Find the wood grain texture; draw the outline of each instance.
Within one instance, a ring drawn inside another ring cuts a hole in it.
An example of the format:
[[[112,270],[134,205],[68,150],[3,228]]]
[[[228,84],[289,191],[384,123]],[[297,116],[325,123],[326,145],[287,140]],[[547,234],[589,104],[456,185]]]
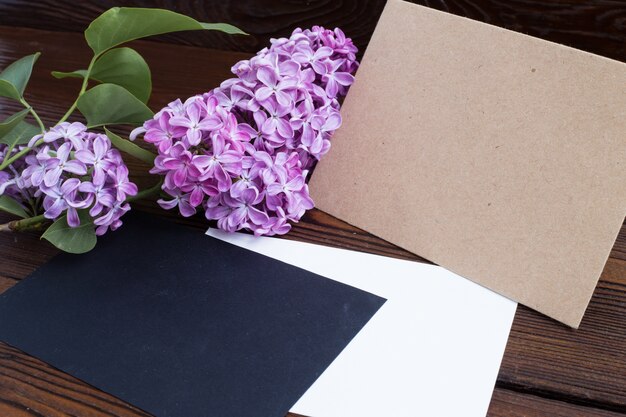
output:
[[[626,225],[620,233],[587,313],[578,331],[571,330],[522,306],[518,309],[498,380],[489,416],[603,416],[626,415]],[[6,346],[0,346],[0,416],[139,416],[141,412]],[[27,97],[48,123],[59,119],[79,88],[75,80],[54,80],[48,75],[51,70],[71,70],[84,67],[89,58],[89,51],[84,44],[81,35],[16,28],[0,28],[0,69],[18,57],[40,50],[44,53],[36,67]],[[137,42],[133,45],[146,57],[154,72],[154,94],[151,104],[153,110],[179,96],[183,97],[208,90],[228,76],[231,64],[249,54],[217,51],[185,46],[170,46],[149,42]],[[316,210],[311,210],[286,238],[415,260],[420,258]],[[5,234],[0,234],[0,292],[8,288],[58,252],[32,234]],[[202,230],[208,225],[201,215],[186,220],[161,210],[151,203],[139,203],[134,208],[157,213]],[[150,185],[155,179],[147,174],[147,167],[129,159],[131,170],[140,172],[133,178],[142,186]],[[5,116],[19,108],[7,101],[0,101],[0,116]],[[10,216],[0,213],[0,222],[6,222]]]
[[[65,417],[69,416],[92,417],[145,417],[150,415],[143,411],[124,403],[116,398],[93,388],[81,381],[58,370],[8,345],[0,343],[0,415],[10,417]],[[622,414],[564,403],[530,395],[523,395],[496,387],[488,416],[493,417],[538,417],[542,416],[561,417],[616,417]],[[287,417],[303,417],[289,413]]]
[[[242,0],[182,2],[175,0],[129,0],[123,1],[97,0],[78,3],[68,0],[0,0],[0,24],[63,31],[83,31],[90,21],[112,6],[161,7],[187,14],[202,21],[223,21],[237,25],[252,36],[234,38],[215,33],[193,33],[169,35],[158,39],[168,42],[239,51],[254,52],[266,44],[269,38],[288,35],[295,27],[308,27],[315,25],[343,28],[354,40],[361,50],[365,49],[386,0]],[[546,39],[623,61],[626,57],[626,33],[624,29],[626,17],[626,3],[618,0],[414,0],[413,2]]]
[[[6,344],[0,343],[0,415],[5,416],[81,416],[89,417],[112,416],[137,417],[150,415],[123,402],[115,397],[93,388],[79,380],[64,373]]]
[[[147,416],[148,414],[90,386],[39,361],[10,346],[0,343],[0,415],[7,416],[81,416],[90,417],[111,416],[130,417]],[[581,417],[617,416],[623,414],[566,403],[526,394],[522,394],[496,387],[488,415],[494,417],[528,416]],[[289,417],[297,417],[294,413]]]
[[[496,388],[493,395],[491,404],[488,413],[489,417],[614,417],[623,416],[623,414],[571,404],[566,404],[552,400],[532,395],[527,395]]]

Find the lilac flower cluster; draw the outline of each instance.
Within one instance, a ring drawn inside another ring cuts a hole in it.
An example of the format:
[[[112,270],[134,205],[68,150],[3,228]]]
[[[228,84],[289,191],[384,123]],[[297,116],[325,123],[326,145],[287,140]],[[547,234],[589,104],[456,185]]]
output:
[[[273,39],[270,47],[262,50],[251,59],[238,62],[231,70],[238,77],[230,79],[208,93],[170,103],[131,135],[131,139],[144,132],[144,141],[155,144],[159,153],[151,172],[165,175],[163,189],[172,199],[159,200],[160,205],[168,210],[177,206],[182,216],[191,216],[200,206],[209,220],[217,220],[218,227],[232,232],[246,227],[258,235],[284,234],[290,230],[289,221],[297,222],[305,211],[315,206],[309,195],[306,181],[309,170],[329,149],[331,135],[341,124],[338,98],[344,95],[354,80],[353,74],[357,68],[356,48],[340,29],[328,30],[321,27],[314,27],[310,30],[296,29],[289,38]]]
[[[66,213],[69,227],[77,227],[81,225],[78,210],[87,209],[89,214],[94,220],[97,235],[103,235],[108,229],[115,230],[122,224],[120,217],[131,208],[125,198],[138,194],[137,186],[128,180],[128,170],[117,150],[112,148],[111,143],[106,135],[89,132],[81,122],[69,123],[65,122],[54,127],[43,135],[43,144],[37,148],[35,152],[25,158],[25,166],[20,179],[23,187],[32,190],[33,195],[41,197],[45,217],[54,220]],[[31,140],[31,144],[37,141],[42,135],[38,135]]]

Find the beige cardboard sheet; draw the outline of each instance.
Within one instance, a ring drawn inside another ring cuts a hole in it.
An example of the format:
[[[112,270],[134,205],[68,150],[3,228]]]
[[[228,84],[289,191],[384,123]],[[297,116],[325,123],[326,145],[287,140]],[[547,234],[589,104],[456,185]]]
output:
[[[334,137],[331,152],[318,164],[309,187],[318,208],[571,326],[578,327],[626,213],[626,65],[608,59],[474,21],[397,0],[389,0],[342,109],[343,125]]]

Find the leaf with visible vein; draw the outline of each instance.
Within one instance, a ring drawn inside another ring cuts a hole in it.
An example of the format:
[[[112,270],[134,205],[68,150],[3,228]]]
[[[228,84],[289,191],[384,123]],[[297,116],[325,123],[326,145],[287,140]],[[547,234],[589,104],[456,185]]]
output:
[[[41,238],[47,240],[58,248],[66,252],[77,254],[88,252],[95,247],[97,240],[95,232],[95,227],[91,218],[86,210],[79,210],[78,213],[80,220],[80,225],[75,228],[70,227],[67,222],[66,215],[58,219],[44,232]]]
[[[141,101],[146,103],[150,96],[152,88],[151,75],[148,65],[141,55],[131,48],[124,47],[110,50],[102,55],[95,63],[90,74],[89,78],[98,82],[115,84],[125,88]],[[87,75],[87,70],[78,70],[71,72],[61,72],[55,71],[51,74],[57,78],[64,78],[68,77],[83,78]]]
[[[86,117],[88,127],[93,127],[111,124],[125,124],[140,125],[145,121],[153,117],[153,113],[144,103],[139,100],[124,88],[114,84],[106,84],[98,85],[87,91],[79,98],[77,105],[78,109]]]
[[[146,8],[114,7],[105,12],[93,21],[85,31],[85,37],[88,44],[96,55],[116,46],[129,41],[149,36],[188,30],[216,30],[231,34],[246,34],[244,32],[232,25],[221,23],[202,23],[190,17],[167,10]]]
[[[28,215],[23,207],[15,200],[7,195],[0,195],[0,210],[4,211],[17,216],[24,218],[28,217]]]
[[[10,132],[22,122],[30,110],[25,109],[21,111],[10,116],[1,123],[0,124],[0,143],[6,143],[1,139]]]
[[[17,145],[27,144],[33,137],[41,133],[41,131],[38,127],[26,122],[22,121],[7,134],[0,138],[0,143],[7,144],[11,148]]]
[[[26,56],[14,62],[0,73],[0,96],[11,98],[17,100],[21,99],[32,72],[33,67],[40,54],[39,52]]]
[[[122,138],[114,133],[110,131],[105,127],[105,132],[107,136],[111,141],[114,146],[121,151],[126,153],[152,166],[154,163],[155,155],[147,150],[140,147],[134,143],[128,140]]]

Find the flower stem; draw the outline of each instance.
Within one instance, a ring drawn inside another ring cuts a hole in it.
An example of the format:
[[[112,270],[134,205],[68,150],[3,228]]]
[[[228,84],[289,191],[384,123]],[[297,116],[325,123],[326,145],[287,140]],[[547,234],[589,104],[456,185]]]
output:
[[[73,112],[76,109],[78,101],[85,92],[88,86],[89,77],[94,65],[96,61],[100,55],[98,54],[93,57],[86,71],[81,88],[77,97],[75,101],[64,115],[59,121],[58,124],[65,122]]]
[[[4,232],[27,231],[37,230],[41,229],[43,225],[50,221],[50,219],[45,218],[43,214],[37,216],[9,222],[5,224],[0,224],[0,232]]]
[[[11,144],[13,145],[9,145],[9,146],[5,151],[5,155],[9,155],[13,152],[15,145],[16,144]]]
[[[161,179],[157,184],[152,187],[151,188],[140,191],[134,196],[128,197],[125,202],[130,202],[139,200],[144,199],[150,197],[155,194],[157,194],[161,189],[161,185],[162,187],[163,180]]]
[[[33,149],[30,147],[26,147],[14,155],[12,157],[5,160],[0,164],[0,171],[1,171],[8,166],[27,153]],[[42,144],[43,143],[43,139],[41,139],[36,142],[34,147],[36,147]]]

